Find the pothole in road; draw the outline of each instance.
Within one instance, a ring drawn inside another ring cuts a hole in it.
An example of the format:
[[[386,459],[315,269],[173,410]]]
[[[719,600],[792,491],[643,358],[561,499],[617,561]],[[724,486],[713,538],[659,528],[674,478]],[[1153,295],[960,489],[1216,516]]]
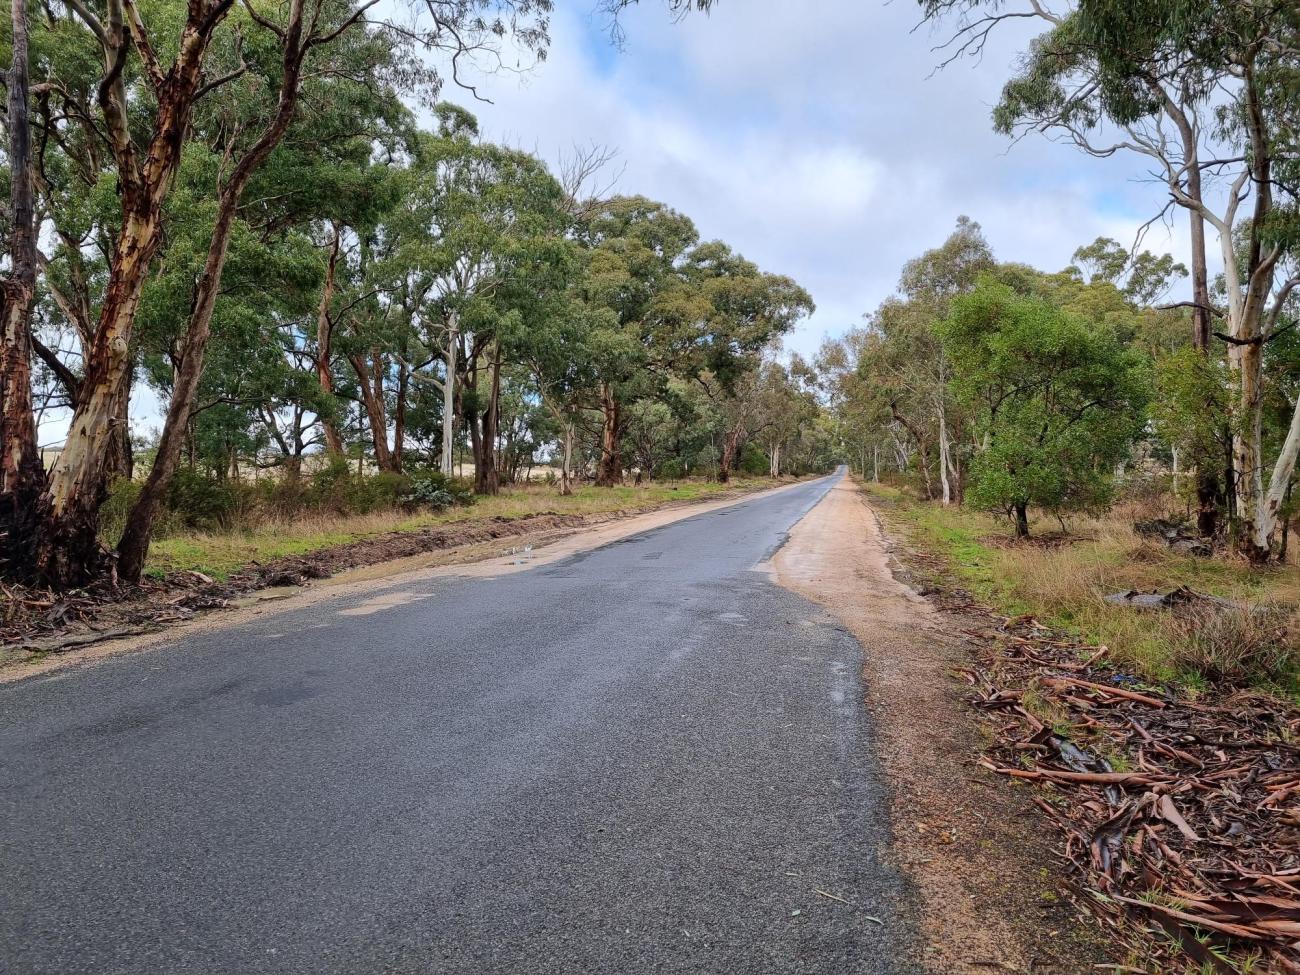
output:
[[[358,616],[369,615],[387,609],[428,598],[430,594],[407,591],[381,594],[355,606],[337,611],[337,615],[350,616]]]

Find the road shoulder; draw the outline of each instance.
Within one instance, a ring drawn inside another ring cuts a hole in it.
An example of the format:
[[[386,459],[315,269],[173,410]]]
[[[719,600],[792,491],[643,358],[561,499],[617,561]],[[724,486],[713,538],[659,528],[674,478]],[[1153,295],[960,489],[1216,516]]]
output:
[[[941,973],[1003,971],[1072,973],[1087,970],[1102,961],[1092,928],[1070,901],[1052,844],[1026,791],[1009,790],[976,764],[981,731],[963,698],[966,686],[957,673],[967,662],[960,617],[939,610],[909,588],[893,571],[890,539],[860,490],[845,478],[791,531],[788,543],[772,558],[771,569],[776,582],[828,608],[863,645],[867,702],[880,732],[879,755],[892,789],[893,858],[915,886],[928,969]]]

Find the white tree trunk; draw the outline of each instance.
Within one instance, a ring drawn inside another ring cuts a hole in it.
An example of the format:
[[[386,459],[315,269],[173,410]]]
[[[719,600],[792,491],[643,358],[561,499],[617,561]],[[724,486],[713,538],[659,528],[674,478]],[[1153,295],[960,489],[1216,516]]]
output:
[[[443,418],[441,472],[448,477],[453,475],[453,453],[454,433],[456,349],[458,340],[458,312],[452,310],[448,322],[448,337],[446,359],[446,375],[443,387]]]
[[[1271,541],[1278,524],[1278,514],[1286,494],[1286,489],[1295,470],[1297,459],[1300,454],[1300,401],[1293,410],[1291,424],[1271,476],[1267,493],[1258,498],[1254,521],[1254,543],[1260,551],[1268,551],[1271,546]]]
[[[942,493],[942,502],[946,507],[952,503],[952,487],[949,475],[950,465],[950,447],[946,422],[946,414],[941,398],[938,404],[939,434],[939,464]]]
[[[561,476],[561,494],[566,495],[572,494],[571,477],[571,471],[573,448],[575,436],[575,430],[573,422],[565,422]]]

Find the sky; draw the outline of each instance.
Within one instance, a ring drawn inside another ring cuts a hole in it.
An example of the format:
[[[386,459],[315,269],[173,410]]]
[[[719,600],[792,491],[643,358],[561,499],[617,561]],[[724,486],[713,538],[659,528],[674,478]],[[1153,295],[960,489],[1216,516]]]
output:
[[[1066,267],[1075,248],[1105,234],[1131,246],[1138,228],[1163,206],[1166,194],[1133,159],[1096,160],[1035,134],[1016,143],[993,132],[989,113],[1035,26],[1012,24],[988,43],[982,58],[935,70],[952,25],[922,25],[915,0],[720,0],[711,14],[674,19],[659,0],[644,0],[624,16],[625,41],[621,50],[611,43],[606,16],[594,12],[595,0],[558,0],[548,60],[524,74],[483,77],[484,104],[448,86],[443,95],[474,110],[487,137],[533,151],[553,163],[574,145],[597,143],[619,151],[619,191],[656,198],[693,218],[703,238],[720,238],[768,271],[791,275],[813,294],[818,311],[787,339],[786,348],[812,355],[825,337],[843,334],[892,292],[905,261],[943,242],[963,213],[981,223],[998,259],[1023,261],[1048,271]],[[1144,238],[1144,248],[1186,256],[1180,227],[1155,226]]]

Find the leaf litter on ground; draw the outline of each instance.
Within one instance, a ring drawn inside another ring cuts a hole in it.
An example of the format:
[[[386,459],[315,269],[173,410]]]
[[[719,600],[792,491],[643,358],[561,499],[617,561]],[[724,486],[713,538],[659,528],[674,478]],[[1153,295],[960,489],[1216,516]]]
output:
[[[1237,690],[1195,701],[1173,689],[1150,686],[1108,667],[1106,648],[1088,647],[1042,625],[1033,616],[1002,617],[976,604],[964,590],[945,590],[937,597],[943,608],[983,617],[987,624],[964,631],[974,650],[972,665],[960,672],[971,688],[970,702],[986,714],[995,735],[980,764],[1009,779],[1032,781],[1040,790],[1033,801],[1059,826],[1076,896],[1105,924],[1150,962],[1152,971],[1300,973],[1300,711],[1287,701],[1258,692]]]

